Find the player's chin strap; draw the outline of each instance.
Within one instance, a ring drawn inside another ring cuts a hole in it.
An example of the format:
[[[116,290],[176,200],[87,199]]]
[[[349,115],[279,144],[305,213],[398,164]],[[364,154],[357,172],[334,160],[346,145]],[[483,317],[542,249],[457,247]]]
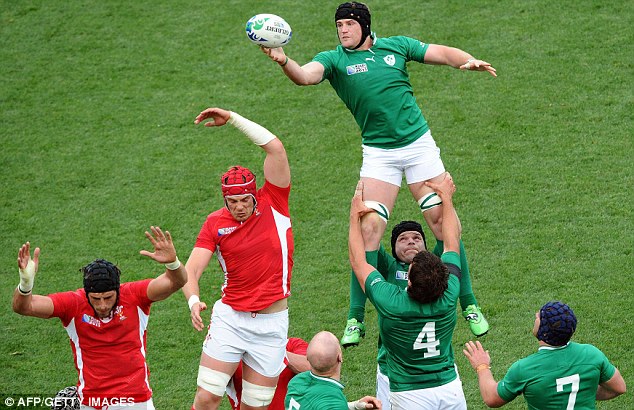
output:
[[[230,117],[228,122],[245,134],[252,142],[259,146],[263,146],[277,137],[268,130],[260,125],[243,117],[235,112],[230,112]]]

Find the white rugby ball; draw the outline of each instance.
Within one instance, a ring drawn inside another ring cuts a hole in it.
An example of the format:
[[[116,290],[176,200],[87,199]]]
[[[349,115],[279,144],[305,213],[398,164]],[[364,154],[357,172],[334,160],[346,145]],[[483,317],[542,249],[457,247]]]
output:
[[[282,18],[276,15],[270,14],[258,14],[248,20],[245,27],[248,38],[254,43],[266,47],[273,48],[282,47],[288,44],[292,36],[292,30],[289,24]]]

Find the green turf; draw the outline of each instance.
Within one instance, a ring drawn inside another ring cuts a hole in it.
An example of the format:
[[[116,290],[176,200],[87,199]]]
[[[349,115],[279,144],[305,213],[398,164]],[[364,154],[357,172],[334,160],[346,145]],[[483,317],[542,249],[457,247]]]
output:
[[[286,144],[293,175],[292,212],[296,244],[293,296],[290,301],[291,335],[307,339],[324,328],[340,335],[346,320],[349,273],[346,244],[348,207],[360,166],[360,137],[352,117],[328,85],[297,88],[244,36],[244,22],[254,14],[266,12],[284,16],[295,32],[286,52],[301,64],[337,44],[333,14],[338,2],[252,1],[107,1],[53,2],[0,0],[0,254],[4,272],[0,277],[0,394],[50,394],[76,381],[68,340],[58,321],[19,317],[10,310],[12,292],[18,280],[15,262],[17,249],[26,239],[43,249],[35,291],[43,294],[80,287],[79,267],[99,256],[118,263],[127,281],[158,275],[162,268],[137,254],[148,245],[142,232],[154,223],[172,231],[182,261],[187,258],[204,217],[222,204],[217,177],[237,162],[261,173],[262,152],[232,127],[210,130],[192,125],[197,112],[214,105],[234,110],[274,131]],[[561,299],[571,304],[580,320],[575,341],[597,344],[630,382],[634,367],[632,334],[633,164],[632,130],[634,61],[634,13],[630,1],[460,1],[372,0],[373,28],[381,36],[405,34],[427,42],[456,46],[494,64],[500,77],[411,63],[409,69],[417,98],[458,187],[456,203],[462,222],[477,297],[493,329],[483,342],[492,354],[494,376],[501,377],[513,361],[537,349],[530,331],[535,312],[546,300]],[[158,409],[187,409],[192,400],[203,335],[193,331],[182,294],[155,305],[149,327],[148,352],[155,402]],[[345,352],[342,378],[349,400],[374,392],[376,313],[368,303],[366,318],[369,334],[359,347]],[[470,409],[483,409],[475,377],[459,349],[471,337],[466,324],[460,320],[455,333],[456,358]],[[400,220],[420,217],[406,189],[401,192],[388,229]],[[220,270],[214,261],[203,281],[203,300],[211,302],[219,296]],[[608,409],[634,408],[632,393],[597,407]],[[526,408],[521,397],[507,408]]]

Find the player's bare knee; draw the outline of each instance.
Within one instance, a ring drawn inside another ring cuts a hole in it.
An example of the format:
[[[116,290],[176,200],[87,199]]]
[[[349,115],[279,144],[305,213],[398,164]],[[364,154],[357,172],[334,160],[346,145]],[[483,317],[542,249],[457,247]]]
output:
[[[206,402],[215,402],[217,397],[223,398],[226,387],[231,377],[230,375],[203,366],[199,366],[197,382],[198,387],[200,387],[197,394],[197,398],[199,397]]]
[[[253,384],[243,379],[242,386],[242,396],[241,401],[247,405],[253,407],[261,407],[268,406],[271,402],[274,396],[276,388],[275,386],[264,386]]]

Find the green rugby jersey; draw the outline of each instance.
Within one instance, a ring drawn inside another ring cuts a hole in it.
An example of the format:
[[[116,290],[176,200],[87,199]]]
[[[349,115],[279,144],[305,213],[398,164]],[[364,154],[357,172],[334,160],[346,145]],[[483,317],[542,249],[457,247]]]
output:
[[[287,393],[285,400],[285,409],[290,410],[321,410],[325,409],[342,410],[348,410],[347,400],[343,393],[344,386],[338,381],[330,378],[318,376],[308,370],[293,377],[289,383]]]
[[[615,373],[615,368],[601,351],[592,345],[571,342],[567,345],[562,347],[541,346],[538,352],[519,360],[512,365],[503,379],[498,383],[497,392],[502,399],[508,402],[523,393],[529,409],[541,410],[574,408],[576,410],[595,409],[596,396],[598,385],[611,379]]]
[[[388,282],[375,270],[366,280],[366,294],[377,310],[379,318],[380,337],[387,354],[387,374],[390,380],[390,390],[394,392],[414,390],[440,386],[455,380],[457,376],[454,364],[454,357],[451,342],[456,322],[456,309],[460,288],[460,256],[454,252],[446,252],[440,258],[448,265],[450,272],[448,288],[440,299],[430,304],[421,304],[410,298],[405,289]]]
[[[385,149],[398,148],[411,144],[430,129],[416,101],[406,65],[409,60],[423,63],[428,45],[412,38],[401,36],[384,38],[375,38],[373,46],[368,50],[349,50],[339,45],[336,49],[319,53],[312,59],[325,67],[322,81],[327,79],[338,95],[352,113],[362,132],[362,142],[366,145]]]
[[[388,254],[384,247],[380,244],[377,261],[377,270],[384,277],[386,281],[395,285],[402,289],[406,289],[408,284],[408,278],[407,273],[410,265],[403,263],[396,259],[390,254]],[[378,352],[377,359],[378,365],[382,374],[388,376],[387,359],[387,352],[383,346],[380,335],[378,336]]]

